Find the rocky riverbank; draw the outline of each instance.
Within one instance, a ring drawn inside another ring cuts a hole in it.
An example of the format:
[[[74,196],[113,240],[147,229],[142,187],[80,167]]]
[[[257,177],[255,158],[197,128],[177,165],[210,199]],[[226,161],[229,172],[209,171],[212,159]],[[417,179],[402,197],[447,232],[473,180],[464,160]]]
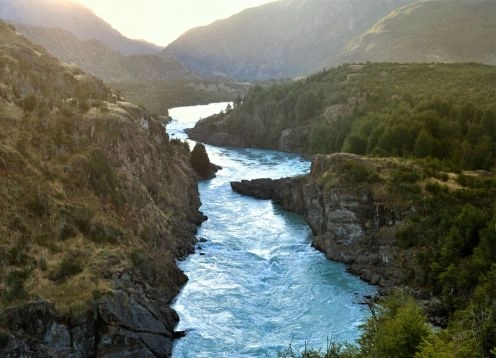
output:
[[[198,177],[191,166],[191,152],[185,143],[170,140],[164,129],[163,120],[149,114],[146,110],[125,101],[99,80],[72,66],[66,66],[16,33],[13,27],[0,22],[0,76],[2,83],[0,94],[0,188],[2,200],[0,210],[0,357],[170,357],[178,317],[168,305],[188,278],[176,265],[176,260],[194,251],[196,227],[206,219],[199,210]]]
[[[350,272],[373,284],[378,285],[383,293],[402,285],[414,264],[412,251],[399,247],[397,236],[404,220],[416,211],[415,202],[390,191],[388,184],[391,180],[391,175],[401,167],[416,170],[415,166],[407,163],[403,164],[390,159],[370,159],[350,154],[336,154],[328,156],[315,156],[310,175],[275,180],[269,179],[258,179],[231,183],[232,189],[238,193],[264,199],[270,199],[287,210],[303,214],[314,235],[313,246],[324,253],[329,259],[345,263]],[[437,300],[427,293],[413,289],[415,295],[424,300],[433,321],[443,323],[443,309]]]

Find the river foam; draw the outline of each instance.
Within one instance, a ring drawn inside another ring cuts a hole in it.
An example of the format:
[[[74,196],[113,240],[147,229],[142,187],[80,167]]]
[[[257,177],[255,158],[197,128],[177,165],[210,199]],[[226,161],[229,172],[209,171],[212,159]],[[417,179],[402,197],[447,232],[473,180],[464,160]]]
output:
[[[207,150],[212,162],[223,167],[215,179],[201,182],[199,186],[203,212],[210,218],[199,229],[198,236],[208,240],[200,243],[197,252],[179,264],[190,278],[173,304],[180,317],[178,329],[186,331],[187,335],[175,342],[173,357],[257,357],[274,356],[289,345],[324,349],[329,339],[352,342],[359,336],[359,327],[368,314],[366,306],[360,304],[364,295],[375,294],[375,288],[346,272],[344,265],[327,260],[324,255],[311,247],[311,232],[302,216],[287,212],[270,202],[242,196],[230,190],[230,181],[267,177],[274,178],[303,174],[309,171],[310,163],[298,155],[264,150],[214,147],[206,145]],[[192,127],[198,119],[218,112],[226,107],[227,103],[172,109],[169,113],[174,120],[166,128],[172,138],[186,139],[183,129]]]

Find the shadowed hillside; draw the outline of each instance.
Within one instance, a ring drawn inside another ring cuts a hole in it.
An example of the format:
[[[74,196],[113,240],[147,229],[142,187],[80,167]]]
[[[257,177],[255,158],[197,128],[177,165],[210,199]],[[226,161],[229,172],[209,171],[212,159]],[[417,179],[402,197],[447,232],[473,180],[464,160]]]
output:
[[[79,39],[84,40],[98,39],[114,50],[122,52],[124,54],[153,54],[159,52],[161,48],[153,44],[140,40],[132,40],[125,37],[103,20],[97,16],[89,9],[84,6],[71,1],[49,0],[0,0],[0,18],[11,22],[22,23],[29,25],[50,28],[57,27],[71,32],[76,35]]]
[[[351,0],[283,0],[246,10],[227,19],[217,21],[210,25],[190,30],[166,48],[163,53],[175,56],[186,66],[203,74],[223,75],[244,79],[263,79],[291,77],[312,72],[331,55],[335,54],[350,40],[362,33],[392,10],[409,2],[408,0],[381,0],[373,1]]]
[[[0,356],[71,356],[118,355],[131,352],[138,356],[169,355],[177,315],[167,305],[187,278],[176,266],[176,259],[193,250],[195,225],[201,222],[196,174],[190,166],[190,150],[179,141],[169,141],[162,122],[145,111],[115,95],[102,81],[72,66],[65,66],[42,49],[17,34],[12,26],[0,23],[0,245]]]

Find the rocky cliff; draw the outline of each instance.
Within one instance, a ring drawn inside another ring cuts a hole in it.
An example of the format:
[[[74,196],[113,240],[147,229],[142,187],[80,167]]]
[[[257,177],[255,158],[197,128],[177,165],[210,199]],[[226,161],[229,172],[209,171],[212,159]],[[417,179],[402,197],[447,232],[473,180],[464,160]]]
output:
[[[391,205],[382,199],[375,197],[371,187],[355,185],[335,177],[336,182],[330,185],[322,181],[329,175],[337,176],[348,163],[357,163],[361,165],[367,161],[357,156],[344,154],[336,154],[328,157],[317,155],[313,161],[310,175],[276,180],[260,179],[230,183],[234,191],[263,199],[271,199],[287,210],[303,214],[315,236],[313,245],[331,259],[346,263],[351,271],[367,281],[387,288],[398,284],[401,279],[401,273],[398,269],[398,263],[401,259],[401,254],[394,246],[394,229],[410,211],[410,207]]]
[[[404,285],[415,264],[414,251],[400,246],[397,237],[404,225],[406,219],[416,212],[418,203],[411,187],[400,189],[394,187],[398,177],[408,173],[419,180],[422,176],[422,169],[413,163],[389,158],[374,159],[348,154],[335,154],[328,156],[318,156],[314,157],[310,174],[293,178],[271,179],[259,179],[231,183],[232,189],[239,193],[263,199],[271,199],[287,210],[303,214],[314,235],[313,246],[324,253],[329,259],[345,263],[350,272],[373,284],[378,285],[384,293],[392,288]],[[423,299],[427,299],[425,303],[432,320],[439,324],[444,324],[446,312],[438,300],[424,291],[412,287],[414,294]]]
[[[205,219],[198,209],[200,205],[196,174],[191,166],[189,148],[181,142],[169,140],[161,120],[116,95],[98,79],[74,67],[64,66],[51,56],[16,33],[10,25],[0,22],[0,186],[2,200],[0,210],[0,357],[79,357],[94,356],[123,357],[128,356],[153,357],[170,355],[177,316],[168,305],[188,278],[177,266],[175,261],[194,250],[196,226]]]

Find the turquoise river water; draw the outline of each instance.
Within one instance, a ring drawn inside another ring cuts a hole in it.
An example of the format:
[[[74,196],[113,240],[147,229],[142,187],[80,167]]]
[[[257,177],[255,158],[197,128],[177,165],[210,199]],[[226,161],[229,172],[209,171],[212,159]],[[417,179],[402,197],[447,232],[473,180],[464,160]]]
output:
[[[212,162],[223,167],[215,179],[201,182],[199,186],[203,212],[209,219],[199,229],[198,237],[208,240],[200,244],[195,253],[179,264],[190,278],[172,305],[181,318],[177,330],[185,330],[188,334],[174,343],[173,357],[274,357],[288,346],[324,349],[329,339],[341,341],[354,341],[359,333],[359,325],[366,317],[368,307],[360,304],[364,295],[375,294],[375,288],[346,272],[344,265],[327,260],[324,255],[311,247],[311,233],[302,216],[287,212],[271,202],[238,195],[231,190],[229,181],[258,178],[277,178],[307,173],[311,164],[297,155],[273,151],[254,149],[241,149],[206,146]],[[227,103],[202,106],[176,108],[169,111],[173,120],[166,128],[172,138],[187,139],[183,129],[192,127],[198,119],[219,112],[225,108]]]

